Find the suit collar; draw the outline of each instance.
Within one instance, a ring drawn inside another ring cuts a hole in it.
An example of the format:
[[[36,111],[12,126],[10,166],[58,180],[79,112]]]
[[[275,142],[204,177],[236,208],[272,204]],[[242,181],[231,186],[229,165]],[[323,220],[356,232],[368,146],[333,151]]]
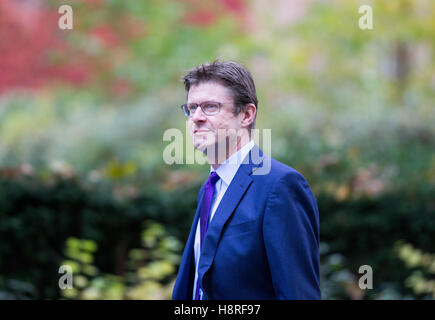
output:
[[[230,185],[231,182],[238,170],[243,161],[246,157],[255,144],[253,140],[251,140],[247,143],[239,150],[232,155],[215,170],[210,166],[210,172],[215,171],[223,181],[226,185]]]
[[[213,218],[208,227],[201,253],[199,264],[199,278],[201,282],[201,287],[207,292],[206,282],[204,280],[207,272],[211,266],[215,255],[223,227],[234,212],[253,180],[251,176],[255,169],[261,166],[263,154],[259,147],[255,144],[239,168],[224,195],[217,209]]]
[[[204,245],[199,263],[199,278],[206,297],[207,287],[204,287],[204,277],[212,264],[223,227],[228,219],[230,218],[244,194],[252,182],[252,173],[261,167],[263,162],[263,154],[260,148],[255,143],[237,171],[224,196],[207,231]],[[179,270],[173,292],[173,300],[190,300],[192,296],[194,277],[194,256],[193,251],[194,243],[194,239],[199,218],[200,205],[204,190],[205,182],[198,193],[198,205],[190,232],[180,264]]]

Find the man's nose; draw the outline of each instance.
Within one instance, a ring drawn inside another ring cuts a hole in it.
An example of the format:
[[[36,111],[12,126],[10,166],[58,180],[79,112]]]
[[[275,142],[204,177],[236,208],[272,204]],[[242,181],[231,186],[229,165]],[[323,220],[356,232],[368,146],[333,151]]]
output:
[[[198,107],[193,113],[191,116],[192,121],[197,122],[205,121],[206,119],[206,117],[204,113],[200,107]]]

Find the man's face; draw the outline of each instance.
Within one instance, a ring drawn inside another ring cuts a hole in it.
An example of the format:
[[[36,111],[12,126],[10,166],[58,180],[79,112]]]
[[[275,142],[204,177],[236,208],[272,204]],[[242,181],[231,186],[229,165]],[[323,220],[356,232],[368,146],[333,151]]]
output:
[[[207,148],[217,145],[220,147],[231,140],[230,136],[234,137],[234,130],[238,130],[241,128],[242,112],[235,116],[233,112],[234,106],[231,91],[219,83],[215,82],[202,82],[197,85],[193,85],[190,89],[188,95],[187,103],[195,103],[199,104],[206,101],[221,102],[220,112],[214,115],[205,115],[199,106],[194,113],[188,119],[188,125],[193,144],[195,148],[207,153]],[[232,132],[227,129],[234,129]]]

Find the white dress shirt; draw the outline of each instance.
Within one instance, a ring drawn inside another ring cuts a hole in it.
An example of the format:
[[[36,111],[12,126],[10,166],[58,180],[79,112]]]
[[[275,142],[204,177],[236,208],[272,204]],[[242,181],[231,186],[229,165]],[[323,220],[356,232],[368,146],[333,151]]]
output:
[[[215,170],[211,166],[210,172],[216,171],[220,179],[215,184],[213,196],[211,202],[211,208],[209,225],[227,189],[238,170],[242,162],[254,145],[254,141],[251,140],[230,157]],[[200,220],[199,218],[196,230],[194,245],[195,267],[195,274],[193,292],[193,299],[195,299],[196,289],[198,274],[198,267],[200,255]],[[200,298],[202,301],[202,291],[200,288]]]

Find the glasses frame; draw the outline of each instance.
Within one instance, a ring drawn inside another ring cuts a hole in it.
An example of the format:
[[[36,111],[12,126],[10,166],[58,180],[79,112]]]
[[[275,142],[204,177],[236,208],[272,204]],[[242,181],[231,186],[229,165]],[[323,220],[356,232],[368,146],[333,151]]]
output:
[[[215,115],[219,113],[221,109],[221,106],[225,104],[233,104],[231,103],[220,102],[212,101],[205,101],[198,104],[199,103],[190,103],[191,106],[192,105],[197,105],[197,108],[200,107],[202,111],[205,115],[210,116]],[[217,111],[211,114],[207,113],[204,109],[206,104],[212,104],[217,104],[218,108]],[[186,117],[192,117],[194,113],[189,113],[191,112],[187,109],[187,105],[190,105],[188,104],[184,104],[180,106],[183,112]]]

